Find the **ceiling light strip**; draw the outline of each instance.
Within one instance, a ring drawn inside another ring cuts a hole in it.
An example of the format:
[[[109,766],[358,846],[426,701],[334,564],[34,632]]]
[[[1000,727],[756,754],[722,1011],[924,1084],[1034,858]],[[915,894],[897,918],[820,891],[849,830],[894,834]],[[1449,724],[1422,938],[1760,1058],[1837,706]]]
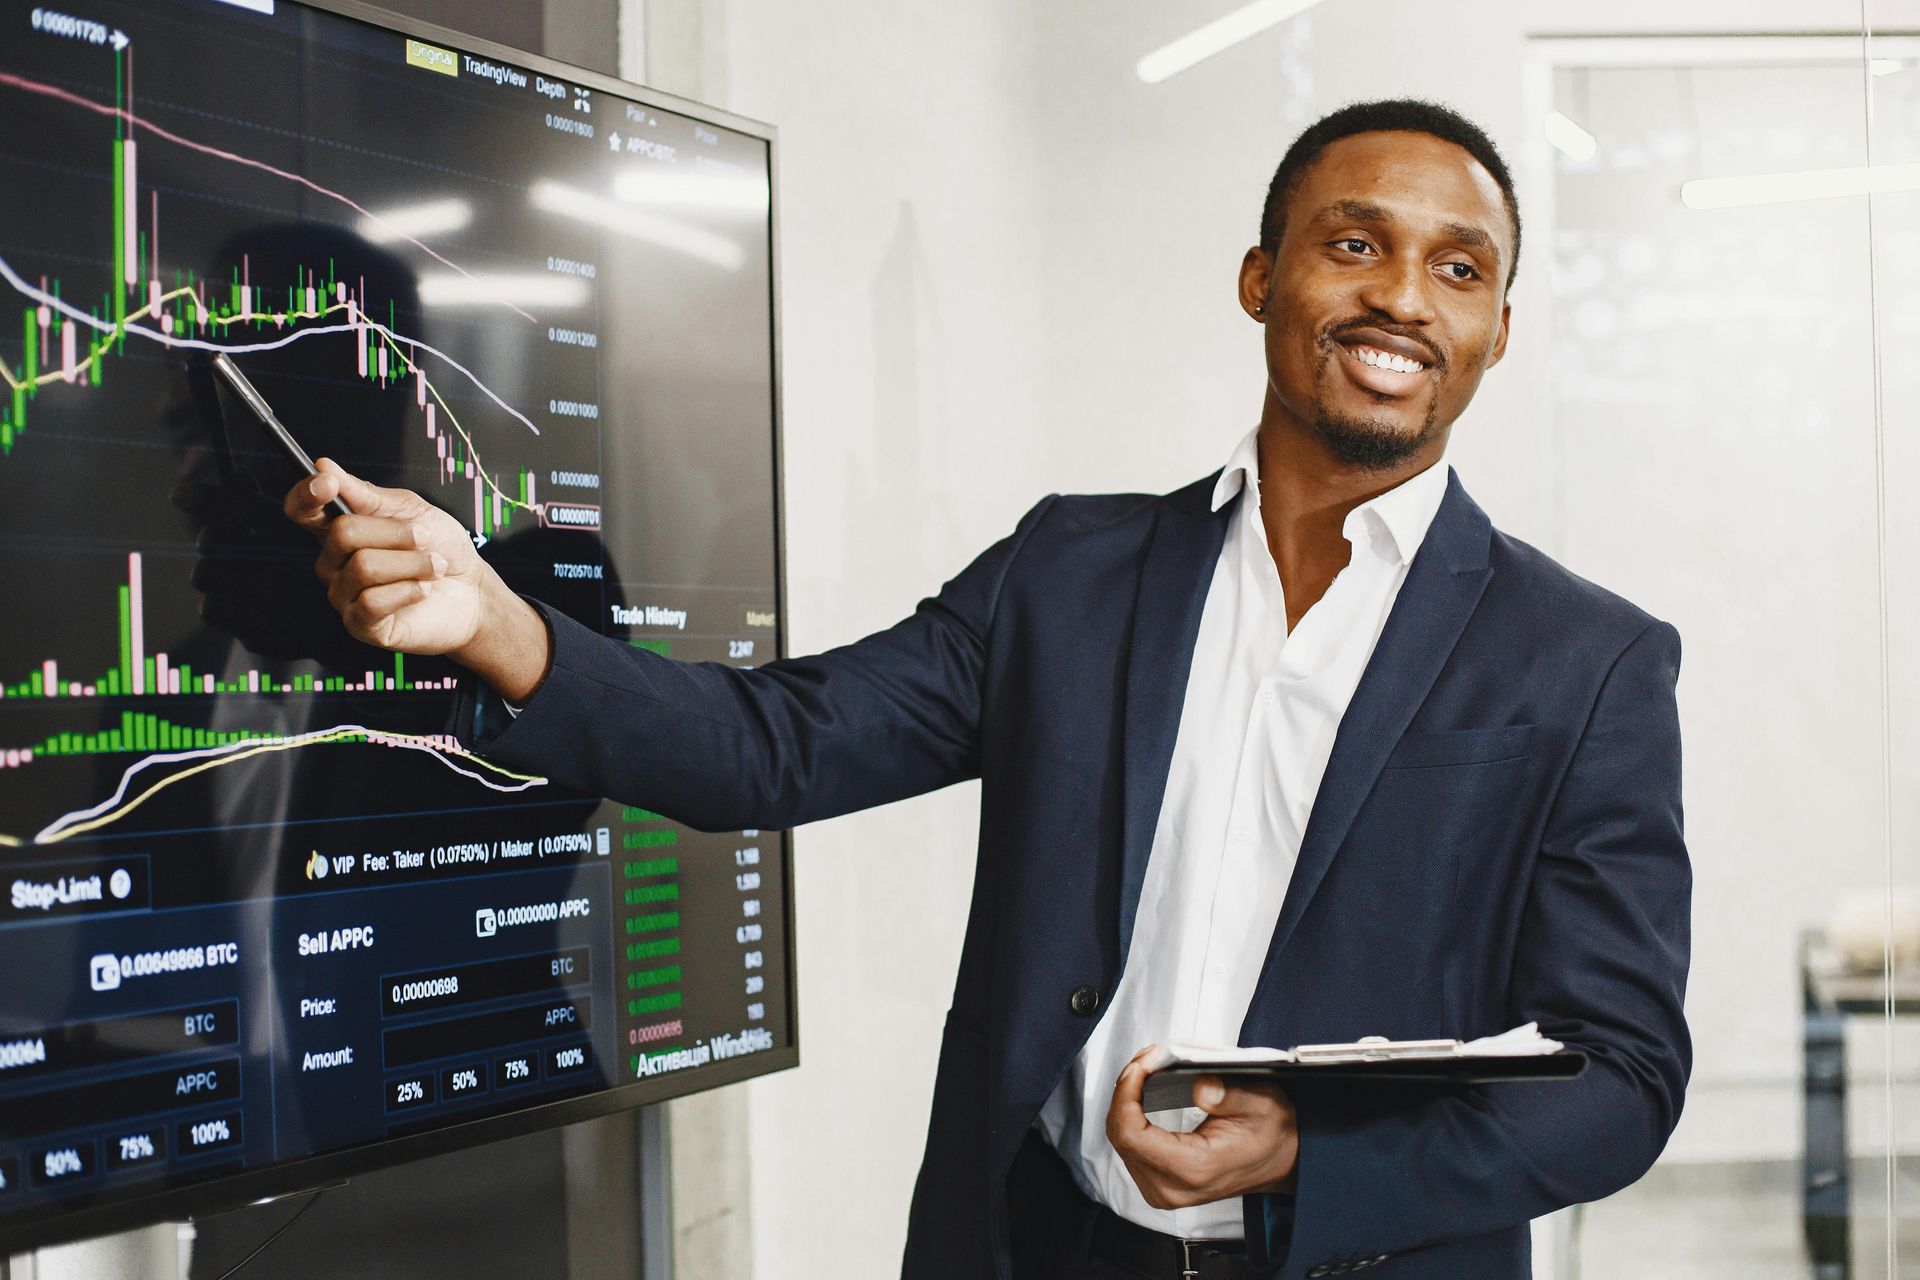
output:
[[[1681,201],[1689,208],[1705,210],[1846,197],[1891,192],[1920,190],[1920,164],[1908,163],[1688,180],[1680,186]]]
[[[1148,84],[1160,83],[1314,6],[1321,0],[1254,0],[1140,58],[1135,66],[1139,79]]]

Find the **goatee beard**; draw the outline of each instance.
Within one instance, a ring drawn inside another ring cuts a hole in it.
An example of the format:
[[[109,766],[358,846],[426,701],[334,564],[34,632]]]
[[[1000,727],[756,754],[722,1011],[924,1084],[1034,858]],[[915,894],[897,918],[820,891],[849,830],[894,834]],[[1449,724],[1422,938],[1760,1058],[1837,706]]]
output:
[[[1329,412],[1323,403],[1316,403],[1312,427],[1313,433],[1334,459],[1342,465],[1377,472],[1392,470],[1429,444],[1437,434],[1437,405],[1430,402],[1426,419],[1418,432],[1408,434],[1386,419],[1353,418],[1337,416]]]

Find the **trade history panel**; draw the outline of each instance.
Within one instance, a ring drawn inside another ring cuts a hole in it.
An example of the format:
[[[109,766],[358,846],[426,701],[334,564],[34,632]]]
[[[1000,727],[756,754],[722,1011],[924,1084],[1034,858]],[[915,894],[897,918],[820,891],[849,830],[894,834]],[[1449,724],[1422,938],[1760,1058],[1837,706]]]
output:
[[[794,1062],[785,833],[698,833],[660,813],[577,794],[474,753],[452,729],[461,671],[444,660],[386,655],[348,638],[310,569],[316,544],[277,513],[296,472],[208,370],[211,353],[230,352],[309,451],[449,510],[509,583],[614,638],[676,658],[748,666],[779,656],[771,141],[753,125],[670,110],[639,89],[523,55],[280,0],[76,0],[60,8],[0,3],[0,836],[0,1245],[14,1247],[306,1186],[319,1178],[722,1083]]]

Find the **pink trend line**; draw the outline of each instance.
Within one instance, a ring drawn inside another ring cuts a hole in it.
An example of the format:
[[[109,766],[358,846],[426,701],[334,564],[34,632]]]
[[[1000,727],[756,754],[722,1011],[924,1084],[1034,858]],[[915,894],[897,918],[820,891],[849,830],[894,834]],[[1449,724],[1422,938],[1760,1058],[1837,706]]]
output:
[[[302,175],[281,169],[261,161],[192,140],[145,120],[131,111],[100,103],[57,87],[6,72],[0,72],[0,83],[62,101],[106,116],[116,116],[167,141],[296,183],[345,205],[397,237],[403,239],[444,266],[470,279],[475,279],[469,271],[448,259],[419,240],[405,233],[344,194],[325,187]],[[533,315],[508,301],[501,304],[531,322],[539,323]]]

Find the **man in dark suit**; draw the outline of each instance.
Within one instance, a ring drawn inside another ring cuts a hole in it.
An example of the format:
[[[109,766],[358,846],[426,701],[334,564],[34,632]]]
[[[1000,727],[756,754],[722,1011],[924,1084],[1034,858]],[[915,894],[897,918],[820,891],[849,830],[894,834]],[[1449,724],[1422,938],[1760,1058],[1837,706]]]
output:
[[[979,866],[903,1266],[907,1277],[1463,1277],[1516,1280],[1528,1275],[1529,1219],[1628,1185],[1654,1162],[1678,1118],[1691,1056],[1683,1009],[1691,879],[1681,828],[1676,632],[1495,529],[1441,461],[1450,428],[1504,348],[1521,227],[1509,173],[1484,133],[1445,107],[1395,100],[1344,108],[1307,129],[1281,163],[1239,278],[1239,305],[1264,330],[1267,377],[1260,422],[1221,472],[1166,496],[1050,497],[905,622],[842,649],[747,670],[675,663],[614,642],[512,594],[487,571],[456,524],[408,493],[371,487],[334,467],[287,497],[288,515],[325,536],[317,568],[354,635],[399,650],[449,653],[479,675],[477,743],[498,759],[714,829],[786,826],[981,778]],[[1490,1034],[1530,1021],[1591,1058],[1575,1082],[1388,1094],[1202,1082],[1192,1111],[1147,1119],[1137,1049],[1169,1037],[1260,1045]],[[338,492],[356,514],[326,523],[320,505]]]

